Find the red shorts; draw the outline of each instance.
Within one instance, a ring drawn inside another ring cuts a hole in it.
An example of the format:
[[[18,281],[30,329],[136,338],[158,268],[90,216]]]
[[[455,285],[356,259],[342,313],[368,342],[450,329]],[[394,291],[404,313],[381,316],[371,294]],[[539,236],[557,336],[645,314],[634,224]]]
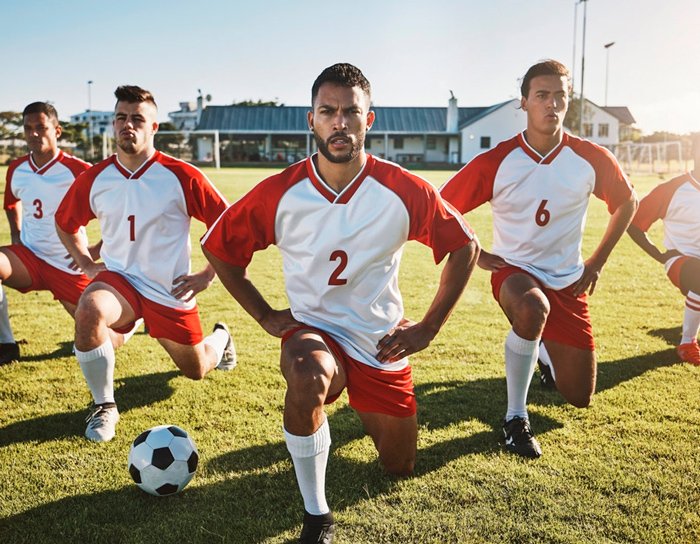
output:
[[[691,258],[687,256],[681,256],[674,260],[667,272],[669,278],[673,285],[677,287],[684,295],[687,295],[687,292],[683,292],[681,285],[681,269],[683,268],[684,264],[688,262]]]
[[[282,344],[298,331],[303,330],[308,330],[320,335],[328,347],[338,363],[342,365],[346,375],[346,387],[350,406],[357,411],[361,412],[380,413],[397,417],[409,417],[415,415],[417,406],[412,379],[412,371],[410,365],[398,371],[388,371],[379,369],[360,362],[348,356],[339,344],[329,334],[314,328],[305,326],[296,328],[286,333],[282,339]],[[332,404],[342,392],[326,398],[325,404]]]
[[[197,307],[188,310],[172,308],[153,302],[142,295],[120,274],[108,271],[102,271],[92,281],[104,283],[112,287],[125,298],[133,310],[137,319],[142,317],[151,337],[168,339],[183,345],[197,345],[202,341],[203,335]],[[134,322],[122,328],[112,328],[121,334],[128,332],[133,328]]]
[[[37,256],[29,249],[22,245],[5,246],[24,264],[31,278],[31,285],[26,288],[17,290],[24,293],[41,290],[47,290],[51,292],[55,300],[65,301],[76,306],[81,294],[90,282],[89,278],[83,274],[70,274],[51,265]]]
[[[544,287],[536,278],[527,272],[515,266],[508,266],[492,273],[491,280],[493,296],[498,301],[501,287],[504,281],[513,274],[520,273],[526,274],[534,279],[549,301],[550,307],[550,312],[541,338],[554,341],[583,350],[594,351],[595,347],[586,293],[574,297],[571,286],[560,290],[555,290]]]

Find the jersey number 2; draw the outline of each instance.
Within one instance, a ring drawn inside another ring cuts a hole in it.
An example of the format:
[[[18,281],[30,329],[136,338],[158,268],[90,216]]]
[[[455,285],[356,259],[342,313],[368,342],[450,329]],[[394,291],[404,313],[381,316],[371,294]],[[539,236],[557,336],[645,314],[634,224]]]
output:
[[[129,222],[129,240],[133,242],[134,240],[135,242],[135,217],[134,215],[130,215],[126,218]]]
[[[347,265],[348,261],[348,256],[344,251],[340,250],[334,250],[331,255],[329,261],[334,261],[338,260],[339,262],[329,279],[328,284],[334,286],[347,284],[347,279],[343,278],[340,278],[340,274],[344,271]]]
[[[548,224],[549,220],[550,222],[551,215],[550,211],[545,208],[549,200],[542,200],[542,201],[537,210],[535,219],[538,226],[542,227]]]

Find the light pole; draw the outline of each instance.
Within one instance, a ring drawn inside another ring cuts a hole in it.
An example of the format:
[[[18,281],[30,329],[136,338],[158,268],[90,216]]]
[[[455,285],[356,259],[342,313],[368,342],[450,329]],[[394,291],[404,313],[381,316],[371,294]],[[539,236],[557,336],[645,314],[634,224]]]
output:
[[[90,145],[90,159],[92,160],[94,157],[94,144],[92,136],[92,125],[91,102],[91,87],[93,83],[92,79],[87,81],[88,99],[88,137]]]
[[[611,47],[616,43],[614,41],[608,43],[604,45],[606,52],[606,64],[605,87],[605,106],[608,107],[608,87],[609,65],[609,51]]]
[[[579,123],[579,136],[584,138],[583,129],[583,121],[585,108],[584,91],[585,56],[586,26],[587,2],[589,0],[579,0],[579,3],[584,3],[582,34],[582,49],[581,72],[580,100]]]

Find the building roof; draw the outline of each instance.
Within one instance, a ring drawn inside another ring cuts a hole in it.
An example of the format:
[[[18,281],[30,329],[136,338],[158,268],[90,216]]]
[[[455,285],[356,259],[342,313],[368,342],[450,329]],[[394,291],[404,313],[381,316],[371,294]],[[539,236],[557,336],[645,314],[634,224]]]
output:
[[[628,108],[624,106],[605,106],[601,108],[615,117],[623,124],[628,125],[633,125],[636,121]]]

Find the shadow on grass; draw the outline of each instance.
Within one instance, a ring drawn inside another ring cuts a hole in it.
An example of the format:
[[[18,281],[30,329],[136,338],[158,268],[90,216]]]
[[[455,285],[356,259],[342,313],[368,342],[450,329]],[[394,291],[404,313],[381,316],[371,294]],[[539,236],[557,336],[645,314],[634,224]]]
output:
[[[73,354],[72,350],[73,346],[73,341],[66,341],[60,343],[56,349],[53,352],[45,354],[37,354],[29,356],[25,355],[21,355],[19,361],[12,363],[15,364],[21,364],[24,362],[43,362],[49,360],[57,359],[65,357],[71,357]],[[27,344],[26,340],[17,343],[23,344]]]
[[[78,411],[59,413],[21,421],[0,428],[0,448],[15,443],[35,441],[42,442],[78,436],[82,436],[85,430],[85,418],[87,414],[87,409]],[[170,371],[120,379],[115,381],[120,412],[123,413],[135,408],[139,408],[169,398],[173,393],[173,388],[168,382],[181,374],[177,371]]]

